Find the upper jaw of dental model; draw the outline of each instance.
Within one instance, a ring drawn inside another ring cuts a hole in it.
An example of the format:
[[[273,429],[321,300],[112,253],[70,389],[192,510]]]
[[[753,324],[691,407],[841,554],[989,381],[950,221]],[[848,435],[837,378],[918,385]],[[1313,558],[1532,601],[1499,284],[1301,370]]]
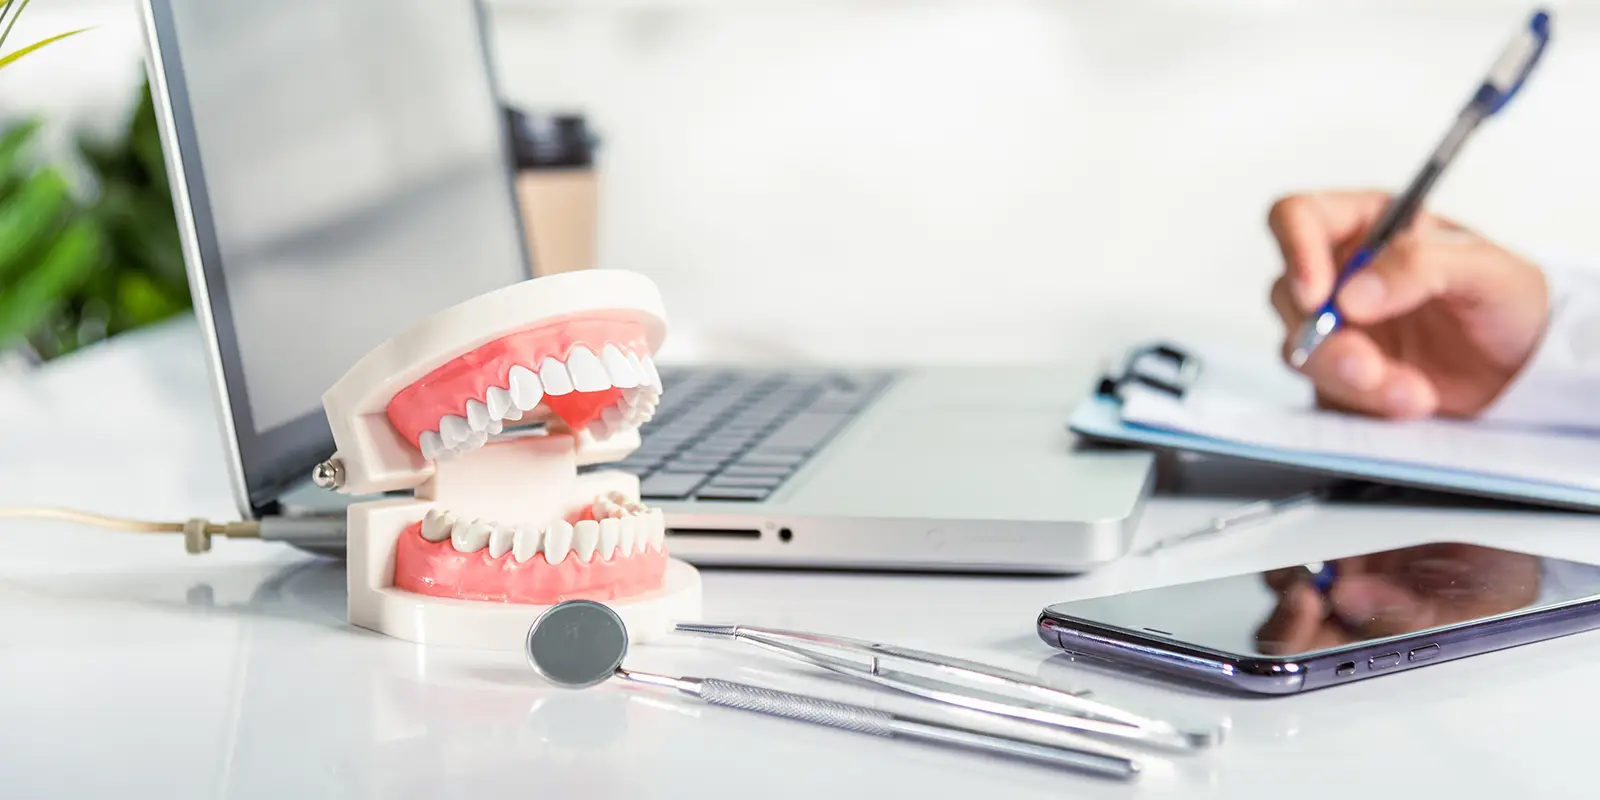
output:
[[[639,325],[626,320],[596,316],[564,320],[503,336],[459,356],[397,392],[385,411],[398,432],[430,461],[445,460],[476,449],[514,425],[540,423],[576,433],[586,431],[593,440],[605,440],[620,433],[634,431],[652,417],[662,394],[661,380]]]

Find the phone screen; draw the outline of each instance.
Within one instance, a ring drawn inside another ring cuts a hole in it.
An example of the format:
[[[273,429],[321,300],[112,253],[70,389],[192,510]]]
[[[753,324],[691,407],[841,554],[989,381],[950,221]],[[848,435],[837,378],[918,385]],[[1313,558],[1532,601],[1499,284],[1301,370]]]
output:
[[[1241,657],[1300,658],[1395,637],[1446,628],[1600,596],[1600,566],[1469,544],[1431,543],[1322,562],[1051,605],[1049,611],[1059,615]]]

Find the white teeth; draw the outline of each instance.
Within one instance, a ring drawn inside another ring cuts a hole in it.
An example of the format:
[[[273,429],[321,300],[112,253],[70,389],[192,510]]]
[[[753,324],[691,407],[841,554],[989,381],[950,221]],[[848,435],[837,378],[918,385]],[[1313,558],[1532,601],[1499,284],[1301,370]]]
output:
[[[547,562],[551,565],[558,565],[564,560],[571,549],[574,538],[574,526],[564,520],[558,520],[549,524],[546,530],[543,548]],[[580,522],[578,526],[582,526],[585,522]]]
[[[419,445],[423,457],[428,460],[436,460],[444,446],[438,433],[432,430],[423,432],[419,438]]]
[[[453,447],[471,437],[472,431],[466,420],[461,417],[453,415],[446,415],[440,419],[439,431],[442,442],[446,447]]]
[[[592,421],[587,425],[587,429],[595,441],[602,441],[610,437],[611,431],[610,426],[602,419],[597,419]]]
[[[496,419],[490,422],[485,432],[487,435],[497,435],[503,432],[503,421]]]
[[[478,400],[467,400],[465,408],[466,412],[465,416],[469,426],[474,431],[487,431],[491,420],[487,406]]]
[[[573,551],[578,559],[585,562],[589,561],[595,552],[598,543],[599,533],[599,524],[592,523],[588,524],[580,523],[575,529]]]
[[[543,360],[539,373],[539,378],[542,384],[544,393],[553,396],[565,395],[573,391],[574,385],[565,365],[553,358],[548,357]]]
[[[492,387],[487,390],[485,399],[489,416],[493,419],[498,420],[507,419],[510,412],[517,411],[517,417],[509,417],[513,419],[520,418],[520,412],[509,390],[498,387]]]
[[[421,528],[421,535],[426,541],[437,542],[450,538],[453,520],[447,512],[437,509],[430,509],[425,516]]]
[[[617,429],[623,427],[625,420],[624,414],[614,406],[603,409],[601,415],[601,419],[612,429]]]
[[[451,541],[454,548],[460,552],[475,552],[487,546],[492,529],[492,524],[479,520],[468,520],[462,519],[456,521],[451,529]]]
[[[663,512],[659,509],[652,508],[645,512],[646,521],[651,543],[657,550],[662,550],[664,546],[664,538],[665,528]]]
[[[466,441],[458,446],[463,450],[468,450],[480,447],[487,442],[488,431],[476,431],[470,433]]]
[[[499,525],[493,525],[488,540],[489,556],[498,559],[513,548],[514,542],[515,530],[509,526]]]
[[[544,392],[544,382],[533,371],[519,365],[511,368],[509,372],[510,394],[515,406],[521,411],[525,412],[531,410],[541,402]]]
[[[607,344],[602,351],[600,359],[609,376],[611,385],[621,388],[632,388],[638,385],[640,375],[636,368],[615,345]]]
[[[539,527],[532,525],[520,525],[515,528],[512,550],[514,558],[519,562],[524,562],[532,558],[538,553],[543,540],[542,533]]]
[[[619,553],[623,556],[630,556],[636,551],[637,531],[635,520],[629,518],[609,519],[602,523],[602,527],[608,522],[615,522],[618,528]]]
[[[643,371],[643,376],[641,383],[659,388],[663,386],[660,376],[652,359],[648,356],[643,356],[640,360]]]
[[[599,529],[599,538],[598,553],[604,560],[611,560],[614,556],[614,552],[620,537],[620,520],[607,519],[598,523]]]
[[[643,386],[648,385],[648,379],[639,356],[631,350],[625,351],[625,357],[637,378],[637,386]]]
[[[573,387],[579,392],[593,392],[610,388],[611,384],[605,367],[594,353],[586,347],[579,345],[572,348],[567,357],[566,367],[571,376]]]

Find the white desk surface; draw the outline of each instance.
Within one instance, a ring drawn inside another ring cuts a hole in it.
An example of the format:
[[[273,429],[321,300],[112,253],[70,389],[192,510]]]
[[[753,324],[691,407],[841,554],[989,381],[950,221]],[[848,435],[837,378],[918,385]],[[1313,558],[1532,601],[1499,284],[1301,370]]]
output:
[[[1592,739],[1581,732],[1600,705],[1600,636],[1578,636],[1285,699],[1243,700],[1206,696],[1075,671],[1037,640],[1030,625],[1048,602],[1120,589],[1304,561],[1442,536],[1600,560],[1600,541],[1593,519],[1532,514],[1326,509],[1071,580],[706,571],[706,616],[876,638],[986,660],[1068,683],[1082,681],[1103,697],[1156,712],[1229,721],[1234,732],[1226,746],[1206,757],[1154,764],[1138,783],[1126,784],[781,721],[612,685],[576,693],[545,688],[515,655],[429,650],[350,627],[345,621],[342,567],[279,546],[223,541],[206,557],[187,556],[179,540],[11,521],[0,527],[0,789],[5,797],[161,796],[165,798],[474,797],[669,798],[867,796],[936,797],[1380,797],[1592,797]],[[62,362],[37,378],[0,382],[0,503],[50,503],[157,519],[232,513],[192,326],[181,325]],[[741,679],[870,700],[760,652],[695,641],[636,649],[628,663],[640,669]],[[1150,508],[1142,536],[1198,521],[1219,503],[1162,498]]]

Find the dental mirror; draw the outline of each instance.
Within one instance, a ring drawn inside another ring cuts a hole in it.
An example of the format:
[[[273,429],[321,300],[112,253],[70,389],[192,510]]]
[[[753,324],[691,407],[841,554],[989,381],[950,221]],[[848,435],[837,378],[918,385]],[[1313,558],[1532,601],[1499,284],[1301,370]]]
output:
[[[525,645],[527,658],[534,669],[551,683],[568,688],[588,688],[599,684],[618,674],[628,648],[628,637],[625,624],[612,608],[593,601],[575,600],[554,605],[541,614],[529,629]]]

